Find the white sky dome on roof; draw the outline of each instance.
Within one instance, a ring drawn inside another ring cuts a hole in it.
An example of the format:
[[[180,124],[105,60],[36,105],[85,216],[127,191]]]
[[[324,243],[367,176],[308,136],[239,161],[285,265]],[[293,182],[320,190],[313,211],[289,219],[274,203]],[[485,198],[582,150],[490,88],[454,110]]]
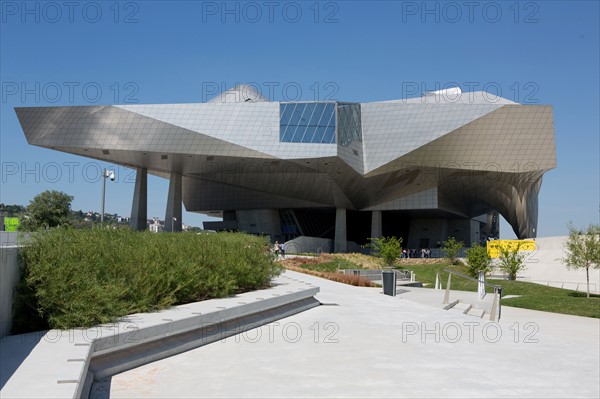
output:
[[[251,85],[245,84],[239,84],[217,95],[208,101],[208,103],[232,103],[255,102],[269,102],[270,100],[261,94],[256,88]]]

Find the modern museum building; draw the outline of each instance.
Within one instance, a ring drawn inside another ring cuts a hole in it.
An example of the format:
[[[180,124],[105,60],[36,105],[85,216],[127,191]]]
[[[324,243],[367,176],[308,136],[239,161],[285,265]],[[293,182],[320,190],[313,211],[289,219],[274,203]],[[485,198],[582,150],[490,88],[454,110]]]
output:
[[[302,237],[332,244],[329,249],[342,252],[366,243],[370,237],[398,235],[408,248],[435,248],[451,235],[468,245],[499,237],[499,214],[511,225],[518,238],[536,238],[538,199],[543,173],[557,166],[552,106],[544,105],[524,105],[484,92],[461,92],[459,88],[429,93],[417,98],[362,103],[337,101],[271,102],[251,86],[240,84],[205,103],[177,104],[26,107],[15,109],[29,144],[123,165],[137,170],[131,217],[131,228],[146,229],[148,173],[170,180],[165,221],[166,231],[181,230],[182,203],[186,210],[223,218],[218,222],[204,222],[205,230],[234,230],[269,236],[271,240],[288,241]]]

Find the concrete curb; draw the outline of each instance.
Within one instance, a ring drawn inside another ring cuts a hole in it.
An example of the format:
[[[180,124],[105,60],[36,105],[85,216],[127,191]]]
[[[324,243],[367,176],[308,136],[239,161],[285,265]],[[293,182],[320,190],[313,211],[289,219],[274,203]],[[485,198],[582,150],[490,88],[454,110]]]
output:
[[[0,370],[0,398],[72,397],[88,397],[94,381],[167,357],[205,345],[314,307],[320,304],[314,297],[320,289],[303,281],[282,275],[273,281],[275,287],[241,294],[228,298],[208,300],[179,306],[159,312],[130,315],[111,325],[102,325],[87,329],[65,330],[56,330],[5,337],[0,340],[1,365]]]

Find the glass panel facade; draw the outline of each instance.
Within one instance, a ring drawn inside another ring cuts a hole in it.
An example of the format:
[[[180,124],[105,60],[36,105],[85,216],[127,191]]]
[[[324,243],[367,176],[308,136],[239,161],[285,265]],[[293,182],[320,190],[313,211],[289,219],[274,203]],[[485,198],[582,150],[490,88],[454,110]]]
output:
[[[280,103],[280,141],[294,143],[319,143],[330,144],[337,143],[343,146],[347,146],[354,141],[362,142],[361,115],[360,104],[324,102],[309,102],[305,103]],[[336,125],[338,137],[336,142]]]
[[[280,103],[280,142],[307,143],[317,143],[334,144],[336,141],[335,133],[336,121],[336,103],[312,102],[307,103]]]
[[[354,141],[358,141],[362,142],[361,115],[361,111],[360,104],[339,103],[337,106],[338,112],[338,145],[347,146]]]

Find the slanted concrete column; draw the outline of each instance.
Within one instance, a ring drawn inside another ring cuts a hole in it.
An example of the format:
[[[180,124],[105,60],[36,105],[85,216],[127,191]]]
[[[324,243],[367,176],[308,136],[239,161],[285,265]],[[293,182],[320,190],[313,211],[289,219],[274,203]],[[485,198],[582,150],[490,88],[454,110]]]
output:
[[[178,232],[182,231],[182,176],[178,173],[171,173],[170,180],[167,204],[165,219],[165,231],[172,232]]]
[[[372,211],[371,232],[371,238],[381,238],[382,236],[382,216],[381,211]]]
[[[146,230],[147,226],[147,168],[137,168],[135,185],[132,205],[132,209],[130,217],[130,227],[134,230],[140,230],[138,231]]]
[[[342,208],[338,208],[336,211],[335,237],[334,240],[334,253],[343,253],[347,252],[347,242],[346,227],[347,229],[346,220],[346,209]]]

